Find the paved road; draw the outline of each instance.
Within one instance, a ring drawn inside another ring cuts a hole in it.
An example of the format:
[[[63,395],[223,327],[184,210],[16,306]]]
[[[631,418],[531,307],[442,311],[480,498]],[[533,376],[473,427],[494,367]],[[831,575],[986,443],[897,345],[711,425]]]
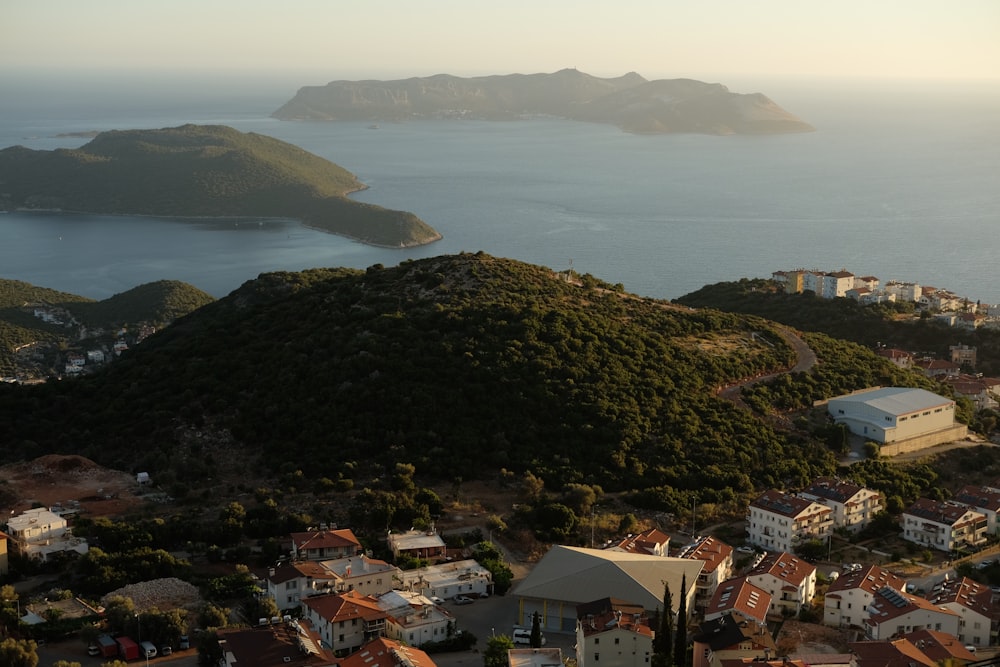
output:
[[[778,332],[782,337],[793,349],[796,355],[796,362],[791,368],[768,374],[746,379],[736,383],[728,385],[720,389],[717,393],[720,397],[724,398],[745,409],[750,409],[743,401],[741,397],[741,391],[743,387],[750,386],[760,382],[765,382],[785,373],[808,372],[817,362],[816,355],[801,338],[788,327],[778,326]]]

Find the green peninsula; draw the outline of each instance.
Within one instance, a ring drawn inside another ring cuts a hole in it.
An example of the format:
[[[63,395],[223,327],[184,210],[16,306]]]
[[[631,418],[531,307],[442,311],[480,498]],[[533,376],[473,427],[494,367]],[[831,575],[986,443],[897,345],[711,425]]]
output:
[[[0,151],[0,210],[57,210],[87,213],[190,217],[280,217],[298,219],[309,226],[374,245],[392,247],[411,247],[437,241],[442,235],[413,214],[349,200],[346,195],[365,187],[353,174],[334,163],[285,142],[255,133],[243,133],[225,126],[186,125],[174,128],[102,132],[81,148],[39,152],[18,145]]]

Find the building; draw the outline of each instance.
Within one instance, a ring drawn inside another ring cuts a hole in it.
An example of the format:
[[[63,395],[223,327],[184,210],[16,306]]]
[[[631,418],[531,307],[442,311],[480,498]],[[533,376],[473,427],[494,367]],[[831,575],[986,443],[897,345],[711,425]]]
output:
[[[607,548],[625,552],[661,556],[668,556],[670,537],[658,529],[652,528],[637,534],[631,534]]]
[[[576,658],[578,667],[648,667],[652,653],[652,642],[654,634],[644,609],[639,605],[605,599],[579,606],[576,633]]]
[[[989,587],[965,577],[942,581],[935,584],[927,596],[931,603],[955,612],[959,617],[959,626],[956,635],[963,644],[981,647],[997,645],[998,636],[997,632],[1000,621],[1000,607],[994,603],[993,594]]]
[[[751,503],[749,509],[748,524],[749,542],[769,551],[790,552],[798,545],[805,541],[813,539],[825,540],[831,534],[833,523],[833,510],[821,504],[802,498],[775,490],[768,490]]]
[[[904,539],[926,547],[948,552],[960,549],[977,547],[985,543],[985,535],[988,521],[986,515],[971,509],[966,505],[952,501],[937,501],[925,498],[920,498],[903,511],[902,518]]]
[[[882,444],[921,438],[929,440],[924,446],[930,446],[940,443],[929,436],[939,433],[949,441],[965,437],[966,429],[962,427],[960,435],[954,432],[956,427],[954,419],[955,404],[952,400],[922,389],[891,387],[858,392],[830,399],[827,410],[836,423],[847,425],[851,432]]]
[[[961,503],[982,514],[987,518],[987,525],[986,532],[991,535],[1000,535],[1000,521],[997,520],[1000,513],[1000,489],[988,486],[966,485],[959,490],[952,499],[954,502]]]
[[[676,555],[677,557],[700,560],[704,563],[697,582],[696,589],[695,610],[703,612],[720,584],[732,577],[733,563],[733,547],[711,536],[699,538],[693,543],[682,548]]]
[[[885,510],[883,498],[880,493],[862,487],[854,483],[828,477],[819,477],[808,487],[796,495],[829,507],[833,510],[833,527],[846,529],[851,532],[856,532],[867,526],[878,512]]]
[[[869,614],[864,626],[868,639],[886,639],[923,629],[933,629],[958,636],[959,616],[953,611],[933,604],[927,600],[887,586],[877,590],[869,606]]]
[[[411,530],[399,533],[394,533],[390,531],[387,535],[387,545],[396,560],[402,557],[431,560],[444,559],[447,554],[446,544],[433,528],[425,531]]]
[[[334,590],[339,593],[351,591],[357,591],[364,595],[380,595],[397,587],[402,571],[396,566],[381,560],[370,558],[364,555],[359,555],[333,560],[327,560],[321,561],[321,566],[334,577]]]
[[[944,378],[944,382],[951,386],[955,393],[959,396],[965,397],[972,401],[977,410],[996,409],[1000,404],[1000,379],[987,377],[967,375],[966,374]]]
[[[895,365],[901,368],[908,369],[912,368],[914,363],[913,356],[911,353],[895,348],[879,348],[876,353],[882,357],[887,359]]]
[[[8,547],[9,537],[4,532],[0,531],[0,577],[6,576],[9,572],[9,564]]]
[[[456,629],[455,617],[445,608],[434,604],[424,596],[418,593],[399,591],[391,591],[378,597],[378,606],[387,613],[385,636],[412,646],[421,646],[427,643],[444,641],[453,635]]]
[[[887,586],[897,590],[905,590],[905,580],[876,565],[869,565],[859,570],[842,574],[830,584],[825,596],[823,622],[826,626],[862,628],[868,617],[868,609],[877,591]]]
[[[563,667],[563,660],[561,648],[515,648],[508,650],[508,663],[510,667]]]
[[[473,559],[438,564],[415,569],[398,571],[397,576],[397,588],[408,591],[418,592],[427,597],[438,597],[446,600],[460,594],[473,597],[493,594],[492,573]]]
[[[904,635],[903,639],[909,641],[925,655],[935,661],[937,665],[951,665],[962,664],[977,661],[977,657],[954,635],[927,629],[922,629]]]
[[[364,554],[362,545],[350,529],[327,529],[317,531],[299,532],[290,534],[291,544],[290,552],[292,560],[323,560],[344,558]]]
[[[515,624],[528,626],[533,613],[539,612],[543,631],[573,632],[576,628],[578,606],[597,598],[614,598],[628,600],[651,612],[662,607],[665,586],[669,586],[675,608],[670,611],[676,614],[680,600],[684,598],[687,610],[694,607],[696,582],[702,568],[702,561],[557,545],[552,547],[512,592],[520,600]]]
[[[344,594],[328,595],[307,598],[302,601],[303,617],[311,623],[326,646],[330,646],[337,657],[348,655],[356,651],[368,642],[384,635],[388,614],[380,608],[376,599],[352,591]]]
[[[923,358],[914,361],[914,366],[922,371],[925,376],[932,378],[941,378],[957,376],[961,373],[961,368],[959,364],[946,360],[927,358]]]
[[[768,592],[750,582],[747,577],[740,577],[725,581],[720,586],[710,601],[703,618],[706,622],[715,620],[723,616],[730,616],[739,622],[746,622],[759,625],[765,625],[771,604],[771,597]]]
[[[81,554],[88,553],[88,544],[84,539],[73,536],[65,519],[46,508],[34,508],[26,511],[20,515],[10,518],[7,525],[10,544],[14,552],[22,557],[44,561],[54,554],[71,551]]]
[[[698,633],[693,636],[692,657],[692,667],[719,667],[722,660],[778,656],[777,648],[773,638],[766,625],[739,620],[728,614],[724,614],[710,621],[705,621],[700,625]]]
[[[749,582],[767,592],[770,596],[769,613],[777,615],[788,615],[797,614],[802,608],[811,605],[815,593],[816,579],[816,567],[785,552],[771,552],[746,575]]]
[[[278,665],[292,667],[334,667],[335,657],[323,647],[318,637],[308,622],[294,621],[289,623],[269,624],[249,629],[227,629],[216,631],[222,653],[221,667],[274,667]]]
[[[377,638],[364,645],[356,652],[337,661],[337,667],[436,667],[436,664],[428,654],[421,650],[394,640],[385,638]]]
[[[337,577],[320,563],[312,561],[303,561],[283,564],[278,567],[269,569],[265,582],[266,593],[276,604],[279,609],[288,611],[298,609],[302,600],[310,596],[333,593],[337,590]]]
[[[963,344],[958,345],[949,346],[950,358],[952,362],[962,366],[966,366],[970,369],[975,369],[977,361],[977,348]]]

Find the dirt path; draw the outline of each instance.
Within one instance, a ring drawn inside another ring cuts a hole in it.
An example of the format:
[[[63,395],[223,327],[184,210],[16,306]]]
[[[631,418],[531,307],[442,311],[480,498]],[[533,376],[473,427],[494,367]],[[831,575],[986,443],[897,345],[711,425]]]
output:
[[[768,381],[785,373],[808,372],[817,362],[816,353],[793,331],[789,327],[779,326],[778,331],[781,336],[793,349],[796,355],[796,362],[792,367],[772,373],[747,379],[725,386],[716,392],[717,395],[744,409],[750,409],[742,399],[741,392],[743,388],[762,382]]]

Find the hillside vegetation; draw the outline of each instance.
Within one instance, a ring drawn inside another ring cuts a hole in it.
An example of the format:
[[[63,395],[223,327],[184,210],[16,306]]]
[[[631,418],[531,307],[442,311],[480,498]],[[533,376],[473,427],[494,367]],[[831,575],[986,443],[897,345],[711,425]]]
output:
[[[443,481],[533,473],[551,490],[582,483],[627,493],[637,505],[671,511],[689,506],[694,493],[703,502],[730,502],[757,488],[799,484],[836,468],[832,454],[805,433],[778,432],[770,421],[716,397],[716,390],[737,380],[792,366],[795,356],[771,323],[756,317],[690,309],[626,294],[588,275],[576,286],[549,269],[477,253],[409,261],[395,268],[333,269],[267,274],[167,327],[98,375],[36,387],[0,387],[0,437],[11,460],[50,452],[77,453],[117,467],[157,471],[159,480],[175,479],[199,488],[206,479],[272,477],[277,469],[310,480],[327,479],[378,487],[402,464],[412,466],[419,478]],[[857,346],[845,343],[821,349],[821,363],[837,369],[808,391],[832,395],[888,376],[900,384],[912,378]],[[862,359],[864,371],[851,369],[853,359]]]
[[[0,150],[0,208],[51,209],[91,213],[201,217],[283,217],[299,219],[311,226],[368,243],[393,247],[421,245],[441,238],[435,230],[412,214],[348,200],[345,195],[364,187],[354,175],[339,166],[288,143],[254,133],[242,133],[229,127],[187,125],[175,128],[103,132],[81,148],[72,150],[36,151],[19,146]]]

